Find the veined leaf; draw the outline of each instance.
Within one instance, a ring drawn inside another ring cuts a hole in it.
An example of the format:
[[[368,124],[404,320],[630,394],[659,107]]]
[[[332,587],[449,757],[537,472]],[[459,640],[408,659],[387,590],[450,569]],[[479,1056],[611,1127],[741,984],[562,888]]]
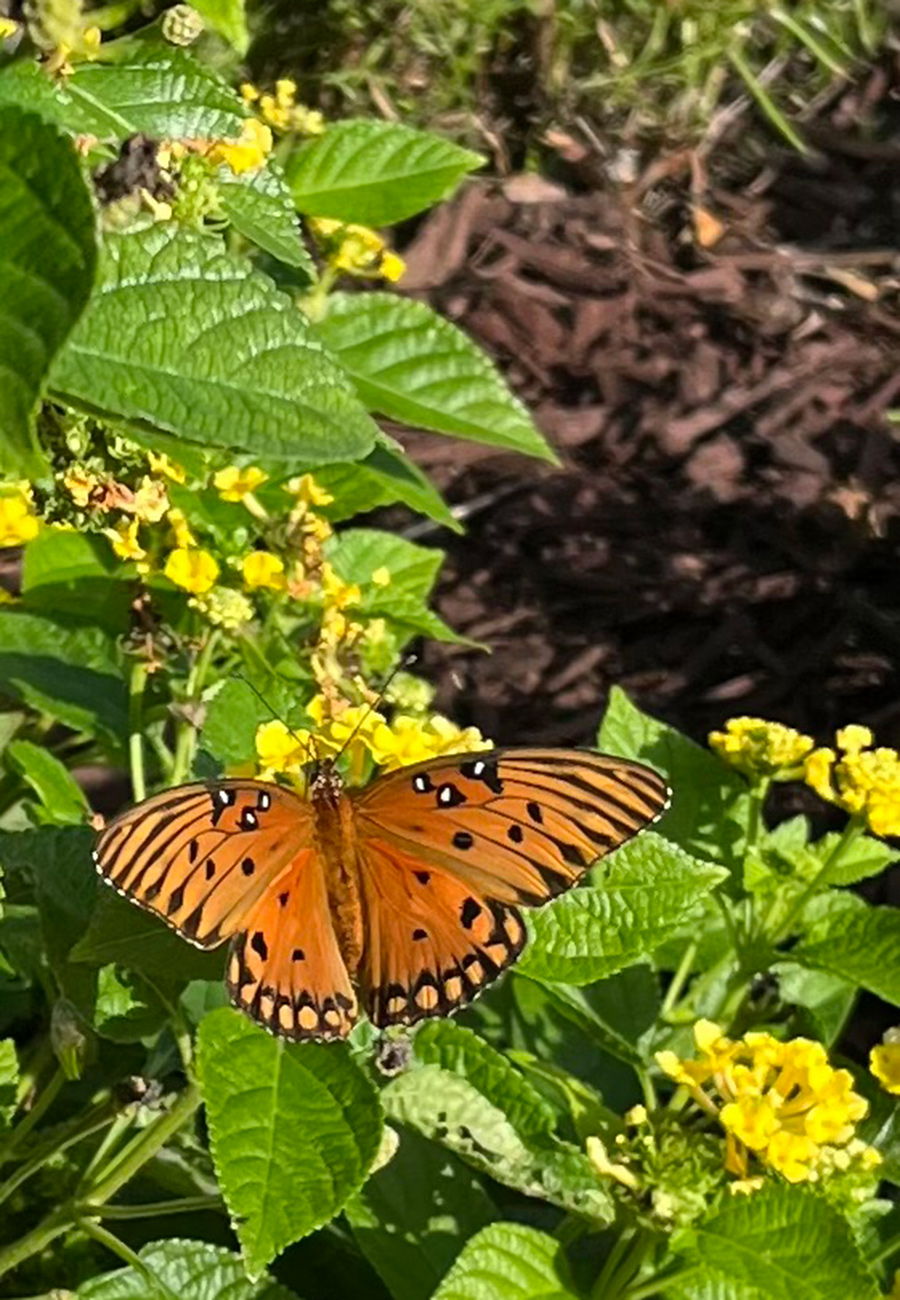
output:
[[[13,107],[0,107],[0,282],[2,286],[2,310],[0,314],[0,468],[11,475],[36,480],[48,475],[47,463],[37,443],[33,423],[34,413],[50,364],[88,301],[96,269],[95,213],[74,147],[48,124]]]
[[[360,294],[337,293],[328,298],[327,315],[312,326],[315,333],[339,359],[354,380],[360,398],[368,408],[405,424],[512,450],[556,462],[556,456],[534,424],[524,405],[515,397],[490,359],[460,330],[423,303],[383,293]]]
[[[331,520],[342,520],[384,504],[400,502],[457,533],[464,531],[437,490],[427,477],[414,463],[398,452],[384,445],[377,445],[362,462],[319,467],[315,474],[317,481],[335,497],[334,503],[320,508],[320,513]]]
[[[182,1240],[176,1238],[145,1245],[138,1254],[145,1270],[180,1300],[297,1300],[296,1296],[266,1274],[254,1281],[247,1278],[243,1262],[236,1253],[204,1241]],[[80,1286],[75,1294],[79,1300],[149,1300],[147,1273],[135,1267],[128,1267],[92,1278]],[[151,1300],[162,1300],[154,1295]]]
[[[433,1300],[564,1300],[568,1297],[574,1300],[578,1293],[570,1284],[560,1242],[548,1234],[523,1224],[495,1223],[485,1228],[465,1245],[452,1269],[434,1294]]]
[[[25,740],[15,740],[10,743],[6,751],[8,760],[15,771],[19,772],[37,795],[49,821],[56,824],[84,824],[90,811],[83,793],[63,763],[45,748]]]
[[[130,583],[121,577],[121,567],[106,539],[76,531],[45,528],[24,548],[22,581],[23,601],[21,607],[34,613],[67,614],[91,621],[113,636],[123,635],[128,629],[133,590]]]
[[[896,956],[900,948],[900,911],[892,907],[871,907],[864,905],[833,910],[814,925],[810,933],[790,954],[791,962],[803,967],[825,971],[870,991],[896,1006],[900,1006],[900,965]]]
[[[593,871],[592,886],[570,892],[528,918],[533,937],[518,965],[521,972],[539,979],[579,985],[588,984],[650,957],[673,930],[687,919],[708,892],[728,876],[724,869],[700,861],[648,830],[619,849]]]
[[[291,158],[286,172],[299,210],[306,214],[379,227],[397,222],[424,210],[448,196],[465,174],[483,165],[482,157],[436,135],[400,124],[370,119],[351,119],[331,124],[322,135],[304,144]]]
[[[383,1125],[377,1092],[343,1046],[312,1043],[297,1045],[272,1037],[230,1007],[206,1015],[198,1032],[198,1068],[209,1124],[212,1151],[218,1177],[242,1245],[249,1274],[256,1276],[285,1247],[332,1219],[361,1185],[378,1150]]]
[[[219,239],[158,224],[142,232],[107,236],[99,286],[89,307],[52,369],[51,388],[67,402],[135,422],[155,425],[196,443],[294,463],[326,463],[364,457],[373,447],[378,429],[356,401],[345,375],[311,336],[305,319],[266,277],[254,271],[245,260],[226,254]]]
[[[221,168],[217,184],[223,208],[235,229],[258,246],[286,265],[300,270],[309,282],[315,278],[315,268],[301,236],[299,221],[292,195],[277,164],[270,162],[265,168],[238,176],[226,167]]]

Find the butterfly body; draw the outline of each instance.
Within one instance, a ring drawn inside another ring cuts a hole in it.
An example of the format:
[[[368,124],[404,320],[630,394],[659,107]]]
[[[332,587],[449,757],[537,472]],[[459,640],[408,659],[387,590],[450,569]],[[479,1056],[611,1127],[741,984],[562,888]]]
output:
[[[448,1014],[469,1001],[516,959],[528,938],[519,908],[539,906],[577,882],[591,864],[659,817],[669,801],[666,785],[649,767],[589,752],[560,750],[500,750],[435,759],[383,775],[362,790],[346,790],[332,765],[321,764],[310,780],[307,798],[273,783],[234,779],[190,785],[156,796],[119,817],[102,832],[95,856],[99,872],[125,897],[159,916],[198,947],[209,948],[231,939],[226,981],[234,1003],[270,1030],[293,1039],[346,1037],[358,1018],[360,1001],[375,1025],[408,1024],[427,1016]]]

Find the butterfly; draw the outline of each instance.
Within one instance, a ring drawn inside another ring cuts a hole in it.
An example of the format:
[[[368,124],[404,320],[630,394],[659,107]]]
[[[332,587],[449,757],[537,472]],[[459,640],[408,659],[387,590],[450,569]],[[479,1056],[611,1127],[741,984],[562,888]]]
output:
[[[124,897],[160,917],[192,944],[207,950],[230,940],[225,981],[232,1003],[275,1034],[294,1040],[346,1038],[358,1018],[361,1004],[377,1028],[450,1013],[467,1003],[517,959],[527,939],[520,907],[538,907],[578,882],[590,865],[656,820],[668,805],[669,791],[661,777],[644,765],[588,751],[514,748],[435,758],[381,775],[363,789],[347,790],[332,763],[315,766],[306,797],[272,782],[227,778],[188,785],[152,797],[112,821],[101,834],[93,856],[99,871]]]

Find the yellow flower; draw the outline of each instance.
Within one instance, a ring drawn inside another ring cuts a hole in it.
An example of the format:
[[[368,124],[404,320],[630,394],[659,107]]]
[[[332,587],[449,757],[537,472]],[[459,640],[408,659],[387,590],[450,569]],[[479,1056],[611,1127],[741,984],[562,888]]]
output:
[[[164,517],[169,509],[169,503],[165,486],[162,482],[144,476],[132,502],[122,507],[136,515],[138,519],[151,523],[158,522]]]
[[[184,484],[186,480],[186,473],[184,469],[175,463],[165,454],[148,451],[148,462],[153,473],[161,474],[177,484]]]
[[[764,778],[787,779],[792,772],[813,750],[814,742],[812,738],[782,724],[752,717],[738,717],[727,720],[724,732],[711,732],[708,738],[711,748],[725,761],[751,778]]]
[[[171,508],[167,515],[167,520],[172,528],[176,546],[181,549],[189,549],[196,546],[196,540],[183,511],[179,508]]]
[[[371,575],[371,581],[375,586],[384,587],[390,586],[391,578],[391,574],[388,568],[384,566],[380,566],[379,568],[375,569]]]
[[[19,29],[19,24],[9,18],[4,17],[0,19],[0,40],[4,40],[16,34]]]
[[[214,476],[213,483],[223,500],[231,502],[240,502],[267,480],[268,475],[259,468],[252,466],[242,468],[231,466],[217,472]]]
[[[401,279],[406,269],[406,263],[400,256],[390,249],[383,254],[379,267],[381,277],[391,283],[395,283]]]
[[[341,611],[351,605],[358,604],[361,594],[359,586],[355,584],[345,582],[336,572],[330,563],[324,561],[321,572],[321,579],[323,594],[326,605]]]
[[[252,83],[246,82],[241,84],[240,89],[241,96],[245,103],[248,104],[255,102],[260,98],[260,90]]]
[[[256,118],[249,118],[244,121],[239,137],[234,141],[223,140],[217,141],[209,151],[209,157],[215,162],[227,164],[233,173],[238,175],[262,167],[273,148],[273,139],[271,129]]]
[[[882,1043],[872,1048],[870,1054],[870,1070],[887,1092],[893,1095],[900,1095],[900,1028],[892,1028],[885,1032]]]
[[[99,477],[79,465],[70,465],[62,475],[63,485],[76,505],[82,509],[87,508],[91,503],[91,495],[100,483]]]
[[[275,590],[283,590],[285,586],[285,567],[282,558],[269,552],[258,550],[246,555],[241,562],[241,568],[245,585],[252,590],[263,588]]]
[[[135,519],[122,519],[114,527],[102,529],[103,533],[111,542],[114,553],[121,559],[125,561],[141,561],[146,558],[147,553],[138,540],[139,520]]]
[[[311,473],[305,473],[289,480],[284,486],[284,490],[297,497],[297,501],[312,506],[325,506],[333,503],[335,497],[326,489],[320,486]]]
[[[178,547],[169,554],[164,569],[165,576],[177,586],[196,595],[207,593],[214,585],[219,573],[219,566],[214,557],[202,549]]]
[[[842,808],[851,815],[862,817],[873,834],[885,836],[900,834],[900,756],[895,750],[885,747],[871,748],[874,739],[869,728],[854,725],[837,732],[836,740],[838,753],[828,747],[815,750],[805,761],[805,780],[823,799]]]
[[[210,623],[234,632],[247,625],[254,618],[255,612],[252,602],[241,592],[226,587],[213,587],[210,591],[204,594],[191,597],[188,604],[199,611]]]
[[[24,482],[0,484],[0,548],[11,547],[30,541],[38,534],[40,522],[33,509],[30,485]]]
[[[290,729],[280,719],[260,724],[256,732],[255,745],[260,765],[266,771],[272,773],[299,774],[315,755],[310,732],[306,728]]]
[[[436,714],[424,719],[407,715],[397,715],[390,724],[384,723],[376,729],[372,737],[372,750],[375,761],[389,770],[448,754],[480,751],[491,747],[491,742],[485,740],[476,727],[461,729],[444,717]]]
[[[311,109],[304,105],[298,104],[293,107],[290,117],[290,125],[293,130],[303,134],[312,136],[323,134],[326,125],[324,116],[320,111]]]

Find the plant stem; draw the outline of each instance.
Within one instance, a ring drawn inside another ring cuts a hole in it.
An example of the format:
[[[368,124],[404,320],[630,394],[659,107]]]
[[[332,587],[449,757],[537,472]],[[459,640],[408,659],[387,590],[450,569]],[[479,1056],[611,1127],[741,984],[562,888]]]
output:
[[[189,774],[192,766],[196,743],[197,728],[185,718],[179,725],[175,754],[171,778],[171,784],[176,786],[183,783]],[[218,640],[218,631],[212,628],[208,633],[205,641],[189,673],[186,685],[186,696],[189,703],[198,703],[199,699],[211,662],[213,653]]]
[[[685,984],[689,978],[697,951],[697,942],[692,940],[687,945],[677,969],[668,988],[661,1008],[660,1015],[663,1020],[668,1020],[674,1007],[680,996]]]
[[[143,698],[147,677],[146,663],[141,660],[135,660],[132,666],[129,685],[129,736],[128,743],[131,778],[134,802],[141,802],[146,796],[146,786],[143,747]]]
[[[24,1182],[56,1156],[106,1126],[111,1121],[112,1115],[107,1111],[98,1117],[95,1110],[93,1119],[87,1115],[82,1125],[62,1141],[56,1141],[40,1149],[0,1186],[0,1204],[7,1200],[12,1193]]]
[[[749,93],[775,128],[780,131],[796,150],[804,155],[808,153],[808,147],[778,108],[760,80],[754,73],[740,51],[733,47],[727,54],[727,58],[743,81]]]
[[[60,1207],[47,1216],[37,1227],[18,1240],[0,1249],[0,1278],[30,1257],[41,1252],[56,1238],[68,1230],[73,1225],[73,1219],[68,1213],[66,1207]]]
[[[828,876],[845,851],[861,834],[865,825],[864,818],[850,817],[840,837],[819,870],[791,906],[782,921],[778,933],[775,937],[776,942],[787,937],[791,932],[790,927],[812,897],[828,884]]]
[[[191,1213],[206,1210],[221,1210],[223,1205],[221,1197],[210,1195],[197,1195],[197,1196],[172,1199],[167,1201],[149,1202],[132,1205],[110,1205],[90,1207],[90,1213],[103,1219],[122,1220],[138,1219],[171,1214]],[[87,1207],[78,1206],[79,1213],[84,1213]],[[579,1220],[579,1226],[583,1229],[583,1222]]]
[[[746,846],[746,853],[750,852],[756,848],[762,823],[762,811],[771,783],[771,777],[762,777],[758,782],[751,786],[749,797],[749,807]]]
[[[601,1270],[591,1289],[591,1300],[612,1300],[616,1292],[610,1290],[610,1285],[615,1274],[618,1270],[621,1261],[630,1251],[634,1235],[634,1228],[624,1228],[612,1245]]]
[[[85,1233],[121,1259],[140,1274],[148,1284],[151,1294],[157,1293],[165,1300],[177,1300],[171,1290],[158,1278],[152,1272],[136,1252],[107,1229],[92,1219],[79,1215],[75,1218],[74,1225],[80,1227]]]
[[[0,1161],[6,1162],[44,1115],[58,1095],[66,1080],[63,1070],[58,1068],[39,1095],[30,1109],[13,1131],[0,1157]]]
[[[92,1208],[104,1204],[150,1159],[154,1156],[197,1110],[202,1099],[197,1084],[191,1083],[179,1097],[172,1109],[142,1131],[125,1149],[110,1169],[101,1173],[99,1179],[83,1193],[83,1204]]]
[[[658,1296],[674,1284],[680,1285],[694,1277],[701,1271],[698,1265],[660,1273],[655,1276],[627,1289],[623,1294],[623,1300],[647,1300],[651,1297]]]

